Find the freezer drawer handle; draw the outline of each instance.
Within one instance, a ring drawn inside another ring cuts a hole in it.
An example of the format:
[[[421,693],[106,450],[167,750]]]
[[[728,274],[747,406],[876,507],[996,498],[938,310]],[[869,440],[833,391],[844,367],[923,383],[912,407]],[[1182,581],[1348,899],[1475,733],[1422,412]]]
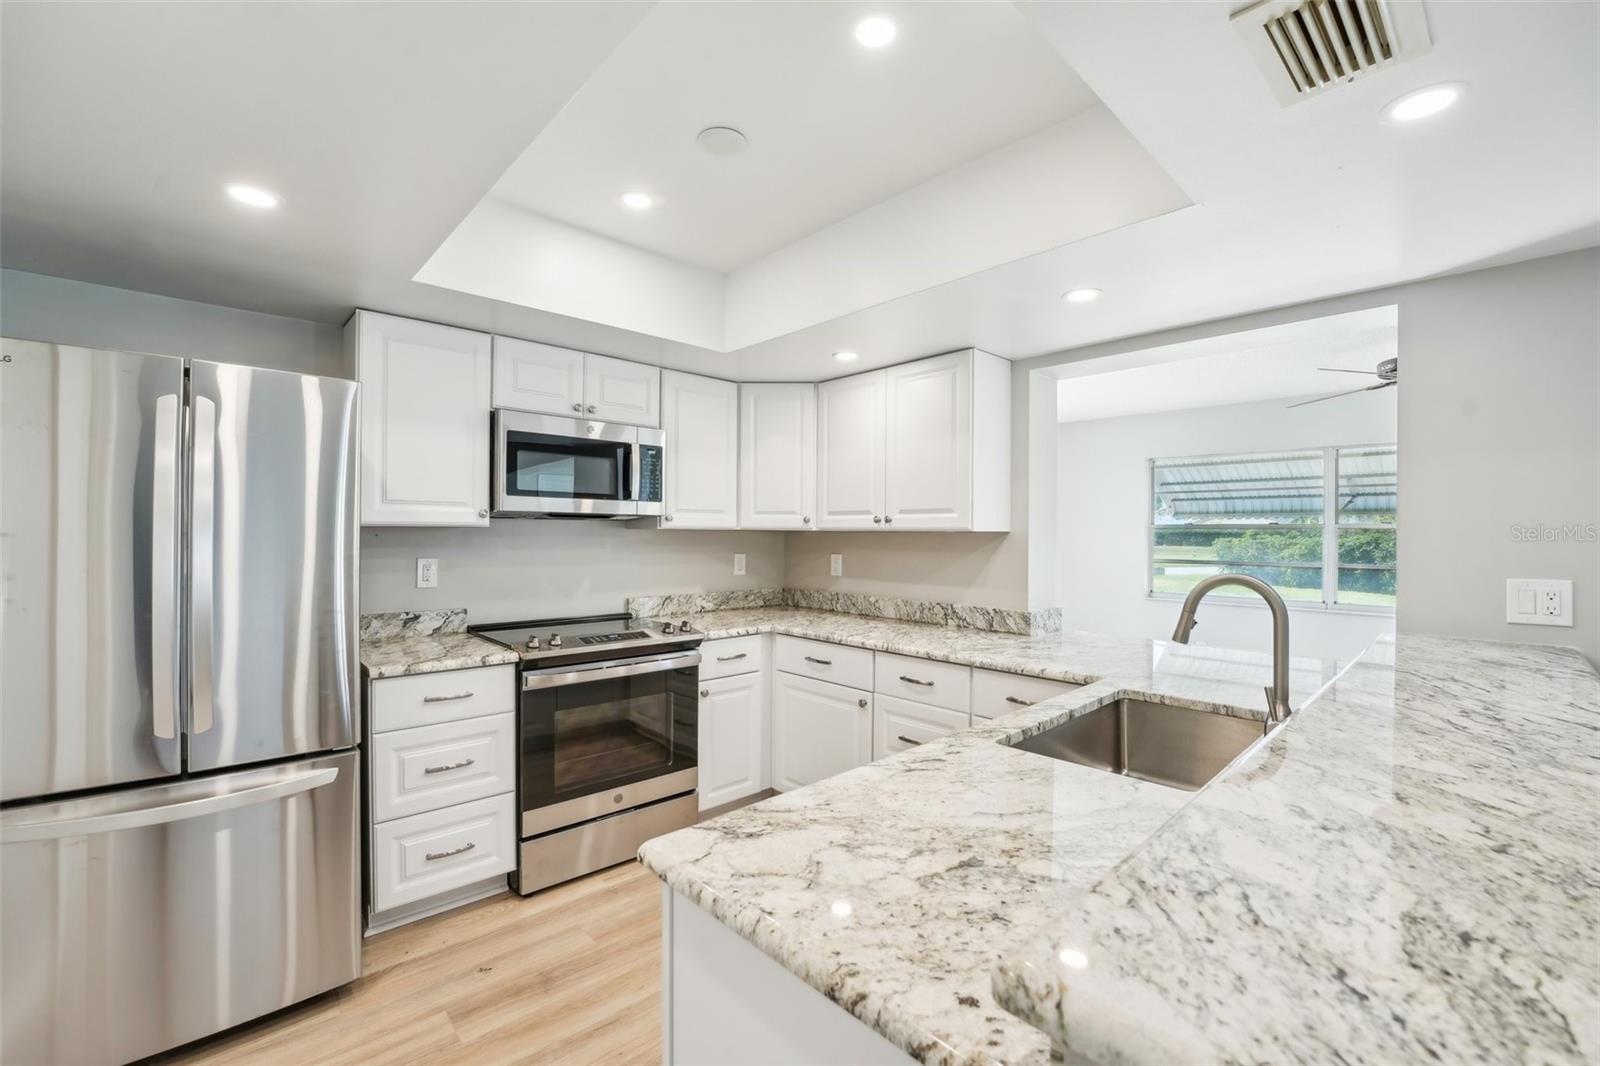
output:
[[[897,738],[900,741],[912,746],[920,746],[922,742],[915,740],[904,735],[898,735]]]
[[[1012,696],[1006,696],[1005,701],[1012,704],[1023,706],[1030,706],[1034,705],[1034,701]]]
[[[907,675],[899,675],[900,680],[909,684],[927,687],[933,687],[935,683],[932,681],[927,681],[914,678]]]
[[[832,662],[831,660],[819,658],[808,655],[804,657],[805,661],[820,665],[831,666]]]
[[[425,767],[423,772],[428,775],[447,772],[471,766],[475,763],[475,759],[468,758],[461,761],[451,764],[439,766]]]
[[[40,821],[18,821],[0,824],[0,845],[116,832],[199,818],[283,798],[322,787],[333,782],[339,774],[339,767],[325,767],[320,769],[223,794],[163,805],[82,817],[70,817]]]
[[[476,847],[475,842],[469,842],[457,848],[442,852],[434,853],[425,853],[425,861],[435,861],[459,855],[472,850]]]
[[[448,695],[429,695],[423,697],[423,703],[452,702],[467,699],[474,696],[475,692],[469,691],[466,692]]]

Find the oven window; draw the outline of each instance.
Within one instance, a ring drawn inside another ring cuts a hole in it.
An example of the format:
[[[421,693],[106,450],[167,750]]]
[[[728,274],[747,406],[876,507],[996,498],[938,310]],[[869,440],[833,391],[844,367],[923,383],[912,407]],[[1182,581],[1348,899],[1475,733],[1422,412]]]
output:
[[[696,708],[696,667],[526,691],[521,722],[523,753],[523,803],[525,808],[558,802],[695,766]]]
[[[548,498],[609,500],[626,498],[629,446],[623,443],[586,440],[540,434],[508,432],[505,492],[511,495]]]

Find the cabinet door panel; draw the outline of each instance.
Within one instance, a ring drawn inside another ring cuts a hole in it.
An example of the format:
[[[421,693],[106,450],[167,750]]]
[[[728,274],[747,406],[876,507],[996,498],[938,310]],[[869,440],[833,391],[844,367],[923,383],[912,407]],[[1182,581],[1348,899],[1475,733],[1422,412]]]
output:
[[[495,407],[577,418],[583,417],[584,353],[568,349],[518,339],[496,336],[493,343],[493,403]]]
[[[868,763],[872,754],[872,721],[873,699],[871,694],[832,683],[779,672],[775,677],[773,690],[771,787],[781,791],[794,789]]]
[[[661,524],[663,528],[734,528],[737,524],[738,387],[732,382],[669,371],[663,373],[662,386],[667,454]]]
[[[825,529],[881,529],[884,512],[885,378],[883,370],[822,383],[818,388],[818,525]]]
[[[360,311],[347,329],[356,331],[358,377],[362,384],[362,523],[367,525],[480,526],[488,524],[489,425],[491,394],[491,347],[489,334]]]
[[[661,427],[660,401],[661,375],[659,368],[599,355],[587,355],[585,359],[584,380],[584,417],[600,421],[652,427]]]
[[[699,705],[699,809],[705,810],[752,795],[766,787],[766,746],[765,733],[766,707],[764,675],[759,672],[702,681]]]
[[[972,435],[971,354],[962,352],[889,368],[885,373],[885,433],[884,490],[885,526],[894,529],[963,529],[971,527],[972,472]]]
[[[744,529],[815,529],[817,456],[816,435],[816,387],[810,384],[764,383],[740,385],[739,524]]]

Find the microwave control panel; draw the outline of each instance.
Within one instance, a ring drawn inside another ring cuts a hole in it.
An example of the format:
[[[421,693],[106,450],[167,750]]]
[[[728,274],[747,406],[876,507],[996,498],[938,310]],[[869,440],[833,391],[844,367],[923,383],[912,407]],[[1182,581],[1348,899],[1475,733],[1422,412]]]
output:
[[[648,503],[658,503],[662,501],[663,459],[663,448],[657,446],[645,445],[640,447],[640,457],[639,502]]]

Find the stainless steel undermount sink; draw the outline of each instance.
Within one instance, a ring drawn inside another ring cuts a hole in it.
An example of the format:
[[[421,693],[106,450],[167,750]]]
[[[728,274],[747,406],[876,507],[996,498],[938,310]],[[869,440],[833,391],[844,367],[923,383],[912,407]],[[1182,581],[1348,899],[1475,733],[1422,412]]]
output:
[[[1124,697],[1011,745],[1015,748],[1122,775],[1190,791],[1199,790],[1263,734],[1262,722]]]

